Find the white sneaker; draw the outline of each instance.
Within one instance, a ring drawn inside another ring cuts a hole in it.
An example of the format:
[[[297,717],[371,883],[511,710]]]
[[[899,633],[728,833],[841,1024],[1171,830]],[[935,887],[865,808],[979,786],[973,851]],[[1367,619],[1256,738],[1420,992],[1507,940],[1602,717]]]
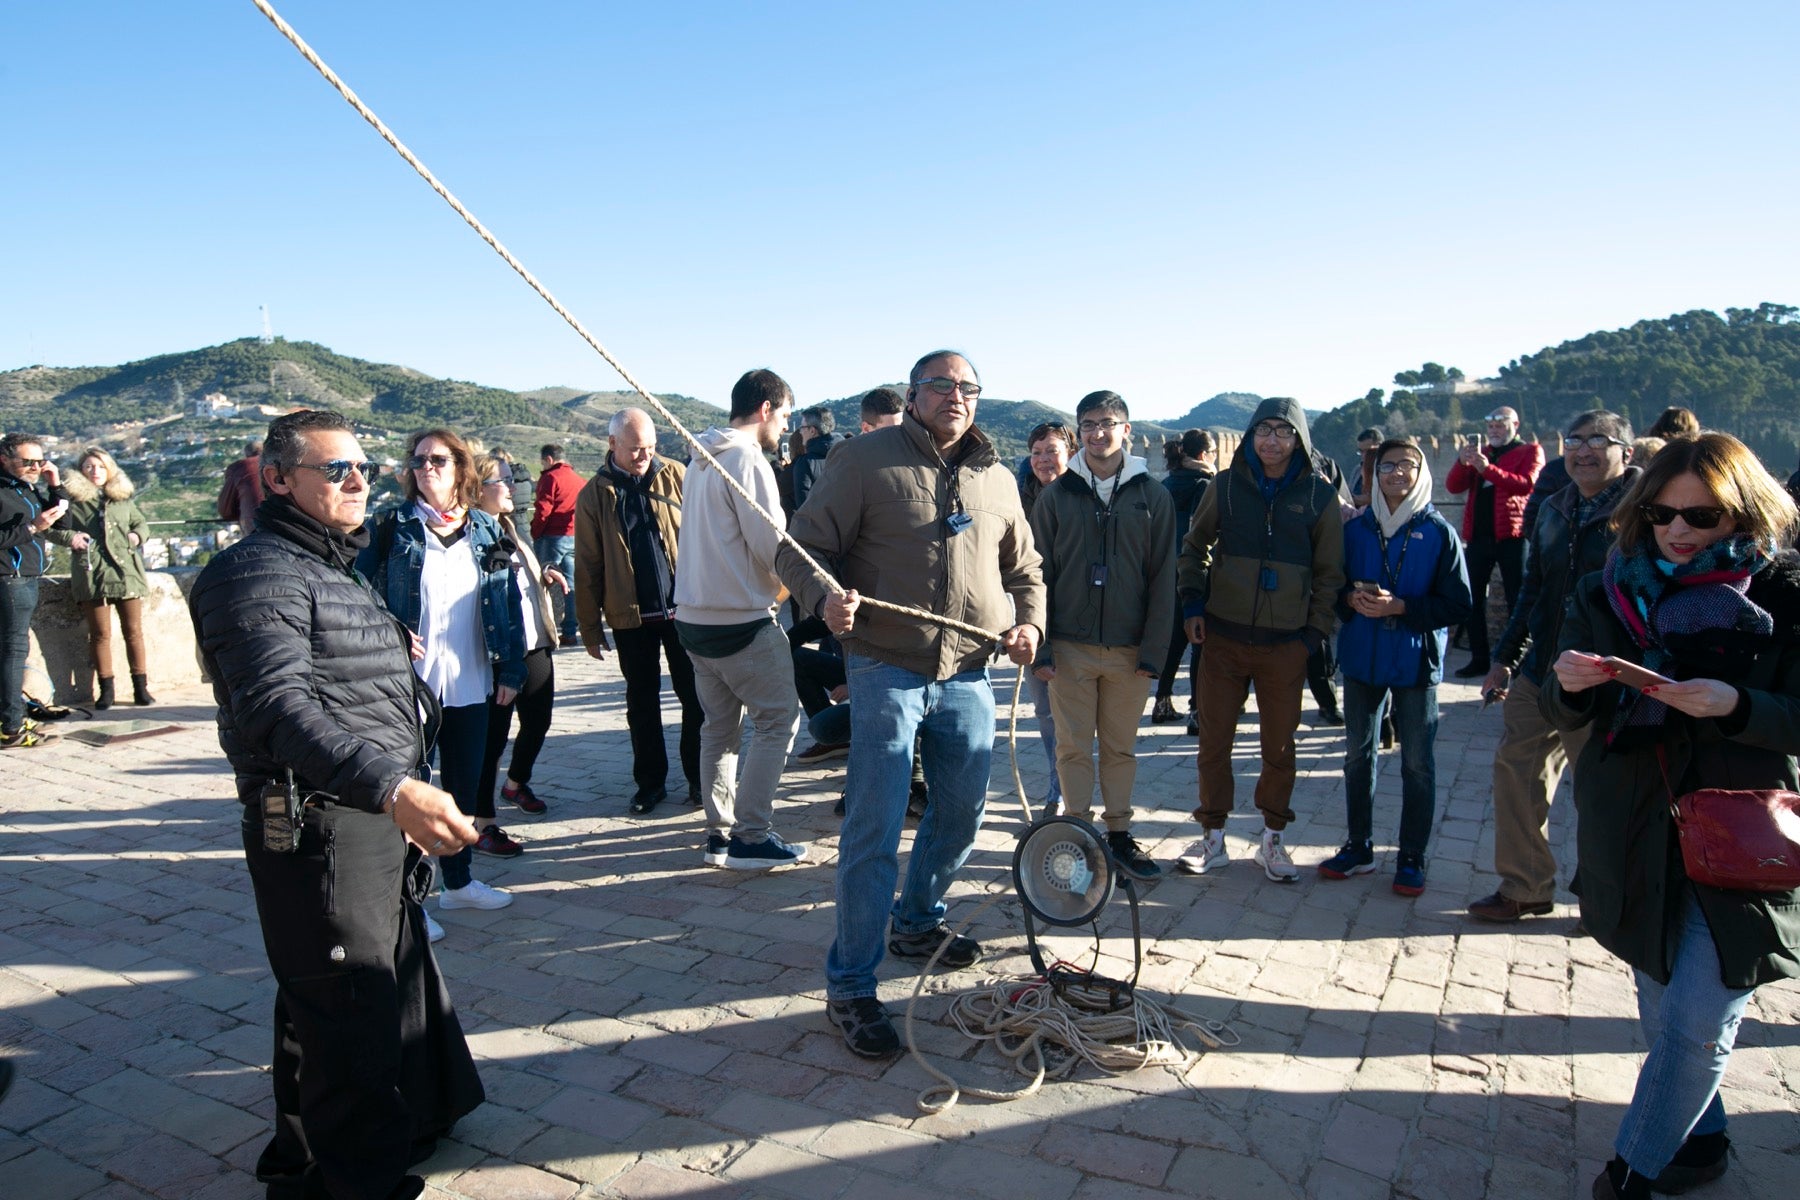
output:
[[[429,941],[434,944],[442,940],[446,936],[444,928],[426,911],[425,916],[425,923]]]
[[[455,909],[497,910],[508,906],[514,901],[509,893],[473,879],[468,885],[458,889],[444,888],[440,894],[439,907],[444,910]]]
[[[1298,872],[1288,852],[1282,842],[1282,836],[1280,832],[1265,828],[1258,848],[1255,854],[1255,861],[1262,866],[1268,879],[1276,882],[1291,883],[1296,881]]]
[[[1202,839],[1189,845],[1177,859],[1177,865],[1184,873],[1203,874],[1229,865],[1230,860],[1227,851],[1223,829],[1209,830]]]

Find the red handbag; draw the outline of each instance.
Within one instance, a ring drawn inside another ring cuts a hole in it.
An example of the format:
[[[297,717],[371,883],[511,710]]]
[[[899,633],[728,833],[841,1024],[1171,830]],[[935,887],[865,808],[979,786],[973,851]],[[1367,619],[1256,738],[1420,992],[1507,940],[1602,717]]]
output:
[[[1780,789],[1740,790],[1704,788],[1676,797],[1669,782],[1665,750],[1659,743],[1656,754],[1671,798],[1670,810],[1676,829],[1686,875],[1693,882],[1718,889],[1761,892],[1781,892],[1800,888],[1800,794]]]

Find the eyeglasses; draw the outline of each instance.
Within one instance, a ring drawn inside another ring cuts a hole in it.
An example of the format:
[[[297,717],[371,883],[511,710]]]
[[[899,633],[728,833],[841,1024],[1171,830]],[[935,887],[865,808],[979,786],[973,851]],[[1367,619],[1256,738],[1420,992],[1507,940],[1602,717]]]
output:
[[[509,482],[503,479],[497,477],[482,481],[481,487],[510,487]]]
[[[1298,431],[1291,425],[1279,425],[1264,423],[1257,426],[1252,430],[1254,438],[1263,439],[1271,439],[1284,442],[1295,440]]]
[[[1421,464],[1410,459],[1381,462],[1376,468],[1379,475],[1389,475],[1398,472],[1404,472],[1410,474],[1416,474]]]
[[[971,381],[959,381],[944,377],[933,377],[918,381],[916,386],[928,388],[940,396],[947,396],[956,391],[966,398],[971,399],[977,398],[982,390],[981,385]]]
[[[1078,430],[1084,436],[1097,432],[1108,433],[1126,423],[1115,419],[1106,419],[1098,421],[1083,421],[1079,423]]]
[[[1514,419],[1511,414],[1496,412],[1486,416],[1485,420],[1489,423],[1509,423]]]
[[[435,470],[444,470],[449,468],[455,460],[450,455],[434,454],[428,456],[415,454],[409,458],[408,463],[409,468],[415,471],[430,469]]]
[[[1702,530],[1715,529],[1728,514],[1728,510],[1722,507],[1702,506],[1678,508],[1653,503],[1640,505],[1639,512],[1652,526],[1661,527],[1670,525],[1678,516],[1691,528]]]
[[[319,472],[331,484],[342,484],[354,470],[365,481],[373,480],[380,475],[381,467],[378,463],[367,461],[332,460],[318,464],[296,463],[295,467]]]
[[[1592,434],[1584,437],[1571,437],[1565,440],[1565,448],[1583,447],[1596,450],[1604,450],[1608,445],[1626,446],[1630,444],[1604,434]]]

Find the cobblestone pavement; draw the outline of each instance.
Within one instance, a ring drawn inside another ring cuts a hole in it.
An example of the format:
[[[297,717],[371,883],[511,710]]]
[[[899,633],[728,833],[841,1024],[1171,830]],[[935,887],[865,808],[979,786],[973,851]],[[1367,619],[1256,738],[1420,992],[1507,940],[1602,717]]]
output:
[[[1079,1197],[1586,1197],[1629,1095],[1640,1055],[1629,974],[1591,941],[1569,936],[1575,915],[1565,892],[1555,915],[1504,928],[1466,921],[1462,906],[1490,890],[1489,765],[1500,722],[1465,686],[1447,686],[1438,755],[1440,808],[1427,893],[1412,901],[1390,893],[1391,841],[1378,874],[1332,883],[1310,869],[1344,838],[1339,732],[1303,727],[1292,845],[1303,872],[1296,886],[1271,884],[1248,859],[1259,823],[1247,801],[1255,760],[1252,718],[1238,736],[1239,810],[1228,831],[1235,864],[1218,876],[1167,878],[1144,896],[1145,987],[1235,1027],[1242,1046],[1206,1053],[1183,1077],[1164,1069],[1116,1079],[1081,1072],[1015,1104],[966,1100],[944,1115],[919,1116],[914,1097],[929,1079],[913,1060],[874,1065],[852,1057],[822,1018],[822,959],[829,940],[840,760],[787,773],[777,828],[812,845],[811,864],[760,876],[704,868],[702,818],[677,802],[644,819],[626,816],[629,752],[617,669],[565,651],[555,727],[534,783],[551,810],[538,820],[502,810],[528,852],[516,860],[479,859],[478,876],[516,895],[507,911],[446,913],[439,952],[490,1096],[426,1165],[431,1197],[857,1197]],[[249,1171],[267,1135],[270,984],[237,840],[235,804],[214,734],[209,694],[188,690],[147,714],[180,722],[179,733],[96,748],[75,742],[6,756],[0,822],[0,1046],[21,1076],[0,1109],[0,1194],[25,1200],[226,1199],[260,1194]],[[1800,1151],[1800,988],[1784,983],[1757,993],[1725,1085],[1735,1147],[1731,1172],[1705,1196],[1792,1196]],[[1142,727],[1137,836],[1165,864],[1195,835],[1193,743],[1176,726]],[[950,910],[959,923],[1008,878],[1018,817],[1001,744],[989,822]],[[946,1000],[931,993],[920,1004],[922,1046],[957,1074],[991,1085],[1018,1085],[943,1020]],[[980,967],[936,980],[946,990],[1028,970],[1015,904],[982,911],[973,931],[999,953]],[[1390,838],[1398,822],[1397,764],[1384,757],[1375,826]],[[1022,728],[1018,755],[1031,794],[1041,794],[1046,768],[1035,735]],[[882,995],[903,1006],[914,977],[890,962]],[[1571,840],[1566,792],[1552,821],[1559,846]]]

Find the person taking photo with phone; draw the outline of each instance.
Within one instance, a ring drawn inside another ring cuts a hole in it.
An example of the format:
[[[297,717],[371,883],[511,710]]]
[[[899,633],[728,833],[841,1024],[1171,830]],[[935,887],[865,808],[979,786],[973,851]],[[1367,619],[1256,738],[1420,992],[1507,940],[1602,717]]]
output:
[[[60,486],[55,464],[48,460],[41,438],[14,432],[0,439],[0,749],[33,749],[54,743],[59,737],[26,717],[23,685],[32,618],[38,603],[39,583],[51,560],[45,542],[86,550],[90,540],[86,533],[54,528],[67,512],[68,498]]]

